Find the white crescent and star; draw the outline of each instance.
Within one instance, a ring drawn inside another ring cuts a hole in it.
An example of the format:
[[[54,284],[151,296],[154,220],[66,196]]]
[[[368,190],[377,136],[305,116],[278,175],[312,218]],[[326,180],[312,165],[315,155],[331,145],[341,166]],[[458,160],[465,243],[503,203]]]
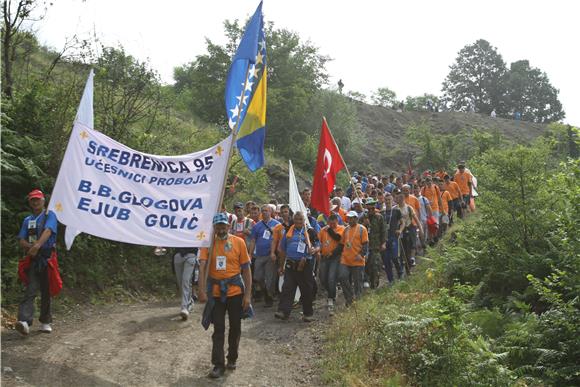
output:
[[[332,163],[332,157],[328,149],[325,149],[324,155],[323,157],[324,161],[327,166],[324,172],[324,178],[326,178],[331,169]]]

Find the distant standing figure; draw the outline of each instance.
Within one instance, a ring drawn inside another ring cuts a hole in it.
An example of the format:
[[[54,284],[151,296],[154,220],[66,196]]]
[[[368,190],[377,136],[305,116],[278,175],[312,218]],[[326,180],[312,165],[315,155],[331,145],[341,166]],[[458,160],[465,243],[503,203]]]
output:
[[[399,104],[398,110],[396,111],[400,112],[403,112],[404,110],[404,101],[401,101]]]
[[[342,92],[344,85],[341,78],[340,80],[339,78],[338,85],[338,89],[340,94],[342,94]]]
[[[518,111],[516,111],[514,115],[515,116],[515,120],[518,121],[521,119],[521,113]]]
[[[490,115],[492,119],[493,118],[496,118],[496,113],[495,109],[493,109]]]

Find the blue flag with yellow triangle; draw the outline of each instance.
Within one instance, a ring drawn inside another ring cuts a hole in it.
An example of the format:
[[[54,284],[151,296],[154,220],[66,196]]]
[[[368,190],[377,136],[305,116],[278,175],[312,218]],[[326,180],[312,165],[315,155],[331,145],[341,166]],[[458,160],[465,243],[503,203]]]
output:
[[[267,78],[266,46],[262,10],[262,3],[261,1],[254,14],[248,23],[230,67],[226,83],[225,94],[225,105],[230,129],[238,131],[236,144],[241,156],[250,170],[255,171],[264,165],[264,148],[266,120],[266,100]]]

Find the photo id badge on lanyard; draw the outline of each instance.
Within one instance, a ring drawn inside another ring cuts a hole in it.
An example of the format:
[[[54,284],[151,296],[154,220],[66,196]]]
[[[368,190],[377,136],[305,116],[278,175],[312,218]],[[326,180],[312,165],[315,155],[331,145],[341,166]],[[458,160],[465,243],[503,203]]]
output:
[[[306,245],[303,241],[299,241],[297,248],[297,251],[300,253],[304,253],[306,249]]]
[[[226,269],[226,256],[217,256],[216,259],[216,270],[219,271],[225,271]]]
[[[243,222],[241,223],[236,223],[236,231],[239,232],[243,232],[244,230],[244,224]]]
[[[269,240],[271,235],[270,231],[266,229],[263,234],[263,239]]]

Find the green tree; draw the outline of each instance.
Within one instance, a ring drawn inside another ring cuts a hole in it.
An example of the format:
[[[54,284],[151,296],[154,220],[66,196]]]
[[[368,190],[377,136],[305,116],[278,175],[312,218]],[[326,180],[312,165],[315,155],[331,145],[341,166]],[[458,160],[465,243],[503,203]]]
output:
[[[551,122],[560,120],[565,117],[565,113],[562,109],[562,105],[558,99],[558,90],[552,86],[546,73],[537,68],[531,67],[528,60],[521,60],[511,64],[510,69],[506,77],[507,97],[507,105],[511,112],[520,112],[523,120],[535,122]]]
[[[481,39],[474,43],[466,46],[460,50],[454,64],[450,66],[450,71],[443,84],[444,101],[448,103],[451,109],[461,111],[468,111],[473,107],[478,112],[489,115],[494,108],[499,115],[507,113],[503,102],[506,92],[503,80],[507,71],[506,65],[501,56],[493,46],[485,40]]]
[[[428,111],[428,102],[430,99],[433,105],[433,108],[437,108],[440,104],[440,99],[436,95],[424,93],[422,96],[418,96],[414,97],[408,96],[405,101],[405,109],[411,111]]]
[[[373,93],[372,98],[374,104],[385,107],[393,107],[397,101],[395,92],[386,87],[379,88]]]
[[[105,133],[120,141],[129,139],[130,130],[132,125],[141,122],[145,131],[149,131],[153,128],[161,106],[161,90],[157,73],[149,67],[147,63],[141,62],[130,55],[126,54],[123,48],[104,47],[102,53],[97,60],[95,76],[95,83],[99,85],[95,90],[95,110],[96,126]]]

